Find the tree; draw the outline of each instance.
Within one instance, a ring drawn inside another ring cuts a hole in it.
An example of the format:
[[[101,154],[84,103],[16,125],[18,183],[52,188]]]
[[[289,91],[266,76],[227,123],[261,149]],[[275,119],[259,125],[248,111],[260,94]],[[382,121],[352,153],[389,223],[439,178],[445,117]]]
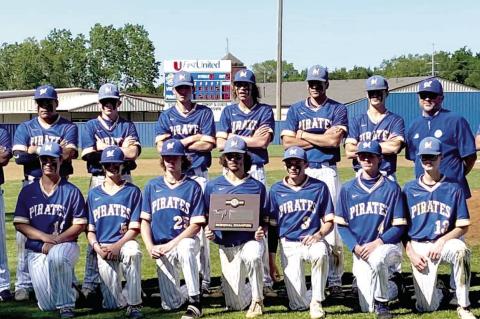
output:
[[[257,78],[257,82],[263,82],[267,83],[272,82],[276,82],[276,76],[277,60],[267,60],[262,62],[253,64],[252,69],[255,74]],[[305,79],[295,68],[292,63],[289,63],[285,61],[282,61],[283,81],[301,81]]]

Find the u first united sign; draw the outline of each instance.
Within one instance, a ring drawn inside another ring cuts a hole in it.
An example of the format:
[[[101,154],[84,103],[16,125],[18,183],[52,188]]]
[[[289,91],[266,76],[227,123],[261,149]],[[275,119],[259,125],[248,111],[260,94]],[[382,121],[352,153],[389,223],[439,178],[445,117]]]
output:
[[[165,90],[164,95],[166,101],[175,101],[175,96],[173,90],[173,79],[174,73],[182,70],[191,73],[194,80],[195,88],[192,99],[196,101],[231,101],[231,60],[165,60],[163,65],[165,76]]]

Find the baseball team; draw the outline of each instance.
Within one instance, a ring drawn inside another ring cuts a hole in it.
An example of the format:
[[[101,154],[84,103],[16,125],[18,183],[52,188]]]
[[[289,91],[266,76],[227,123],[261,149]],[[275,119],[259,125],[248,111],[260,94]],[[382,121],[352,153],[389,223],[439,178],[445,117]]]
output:
[[[269,161],[267,148],[274,136],[275,122],[271,106],[261,103],[254,73],[246,68],[238,71],[233,78],[233,94],[237,103],[225,106],[216,128],[212,110],[191,100],[194,82],[190,73],[181,70],[173,76],[176,105],[161,113],[155,127],[155,141],[163,174],[148,181],[142,192],[133,182],[131,175],[141,151],[139,136],[133,123],[119,116],[120,92],[114,84],[101,85],[98,94],[101,115],[87,122],[81,135],[83,150],[78,154],[78,127],[57,113],[58,99],[56,90],[48,85],[37,87],[34,97],[39,116],[18,125],[12,142],[7,131],[0,127],[0,166],[6,166],[13,155],[16,164],[23,165],[24,179],[15,209],[13,222],[16,229],[17,265],[15,292],[11,293],[6,251],[5,210],[2,191],[0,195],[0,301],[29,299],[33,291],[40,310],[58,310],[61,318],[74,318],[75,303],[81,293],[86,298],[101,290],[104,309],[124,309],[128,318],[142,318],[141,251],[137,238],[140,234],[149,256],[155,261],[162,309],[169,310],[187,307],[182,319],[202,317],[202,297],[210,293],[210,242],[218,244],[221,269],[221,288],[227,310],[247,310],[246,318],[256,318],[264,313],[264,297],[276,298],[277,294],[273,287],[280,274],[275,261],[279,250],[289,310],[309,310],[310,319],[326,317],[322,304],[326,296],[343,297],[344,245],[353,255],[353,291],[357,294],[360,311],[374,313],[376,318],[393,318],[388,302],[405,297],[401,265],[404,250],[411,264],[415,295],[415,312],[432,312],[445,303],[456,303],[459,319],[476,318],[470,309],[471,253],[463,240],[471,221],[466,201],[471,195],[466,177],[475,164],[477,146],[467,120],[442,106],[444,95],[441,83],[433,77],[419,83],[418,94],[421,114],[405,133],[404,119],[387,110],[388,82],[376,74],[365,81],[369,109],[348,122],[346,106],[327,97],[329,82],[327,68],[315,64],[307,71],[307,98],[290,106],[280,134],[285,151],[283,161],[287,176],[268,187],[265,166]],[[208,228],[208,214],[213,194],[254,194],[260,197],[259,227],[253,231],[229,231]],[[80,157],[85,161],[91,180],[87,199],[68,179],[73,173],[72,160]],[[415,162],[415,179],[401,188],[396,178],[397,154],[405,148],[406,159]],[[355,178],[341,185],[337,169],[342,143],[356,173]],[[85,275],[80,290],[73,270],[81,252],[77,240],[84,232],[87,238]],[[210,180],[208,172],[214,147],[220,150],[221,176]],[[449,286],[437,278],[437,269],[442,262],[451,266]],[[304,262],[311,263],[311,282],[307,287]],[[0,185],[4,183],[3,169],[0,169]]]

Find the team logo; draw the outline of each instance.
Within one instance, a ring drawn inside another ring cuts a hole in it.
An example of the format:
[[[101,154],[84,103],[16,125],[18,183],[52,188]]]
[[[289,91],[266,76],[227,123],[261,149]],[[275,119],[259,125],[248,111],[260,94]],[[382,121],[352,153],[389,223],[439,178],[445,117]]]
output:
[[[432,82],[433,81],[426,81],[425,83],[424,81],[423,88],[431,88]]]
[[[231,147],[237,146],[238,142],[236,140],[232,140],[230,144]]]
[[[291,149],[289,152],[290,155],[296,155],[297,153],[297,149]]]
[[[377,78],[373,78],[372,80],[371,78],[370,84],[373,85],[377,85]]]
[[[107,150],[106,157],[113,157],[114,155],[115,150]]]
[[[371,142],[370,141],[368,142],[363,142],[363,148],[370,148],[371,146]]]
[[[244,200],[240,200],[236,198],[232,198],[234,199],[228,200],[226,201],[226,205],[229,205],[234,208],[245,205],[245,201]]]
[[[112,88],[110,86],[106,86],[104,90],[106,94],[107,93],[111,93],[112,92]]]
[[[184,79],[185,81],[185,77],[186,78],[184,74],[180,74],[179,76],[179,80],[183,81]]]
[[[417,133],[416,133],[413,138],[416,139],[420,138],[419,137],[419,134]]]
[[[434,136],[437,138],[440,138],[443,134],[443,132],[439,129],[438,129],[434,132]]]
[[[320,71],[320,69],[318,68],[316,68],[312,70],[312,74],[315,75],[319,75]]]
[[[54,145],[50,144],[46,144],[48,145],[44,145],[44,150],[47,151],[52,151],[52,146]]]
[[[43,95],[47,93],[47,88],[44,88],[40,89],[40,93],[39,91],[40,95]]]
[[[173,149],[174,145],[174,143],[172,142],[168,143],[167,144],[167,148],[168,150]]]
[[[240,71],[240,77],[246,77],[247,76],[247,72],[245,71]]]
[[[427,149],[431,149],[432,147],[432,143],[431,141],[427,141],[426,143],[425,141],[424,148]]]

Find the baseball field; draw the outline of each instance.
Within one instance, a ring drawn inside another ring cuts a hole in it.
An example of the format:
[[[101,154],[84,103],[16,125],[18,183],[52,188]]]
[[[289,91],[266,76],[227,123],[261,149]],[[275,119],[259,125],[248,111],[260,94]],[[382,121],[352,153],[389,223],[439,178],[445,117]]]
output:
[[[480,308],[478,302],[480,298],[480,230],[478,226],[480,221],[480,164],[467,176],[474,196],[468,201],[472,224],[465,239],[472,250],[472,258],[471,265],[472,273],[470,298],[474,315],[480,315]],[[6,182],[3,187],[6,206],[7,249],[12,287],[15,279],[16,255],[15,234],[13,224],[13,213],[21,185],[22,168],[11,162],[5,169]],[[184,311],[166,312],[161,309],[160,300],[149,296],[158,291],[158,287],[154,262],[143,249],[142,271],[143,277],[143,289],[148,296],[144,299],[143,312],[146,318],[180,318]],[[347,298],[339,299],[327,299],[323,304],[329,318],[372,318],[373,314],[359,314],[356,298],[351,294],[351,254],[347,250],[345,254],[346,263],[343,287]],[[245,312],[228,312],[224,310],[223,297],[218,292],[220,281],[220,267],[217,247],[212,243],[211,248],[213,294],[203,300],[205,318],[245,318]],[[10,302],[0,303],[0,318],[58,318],[57,312],[40,312],[33,300],[29,302]],[[309,312],[290,312],[287,307],[288,302],[283,284],[279,282],[274,286],[278,289],[279,297],[274,299],[265,298],[265,318],[309,318]],[[135,184],[142,188],[149,179],[161,174],[158,157],[153,149],[144,149],[133,176]],[[412,311],[414,301],[400,303],[396,302],[392,304],[393,314],[399,318],[458,318],[454,306],[445,306],[439,311],[429,314],[418,314]],[[282,149],[278,146],[270,146],[271,162],[267,167],[268,181],[270,186],[285,175],[281,160]],[[76,318],[123,318],[124,311],[106,311],[88,308],[80,304],[76,311]],[[78,160],[74,162],[75,174],[69,180],[79,187],[85,195],[87,194],[89,178],[86,172],[85,163]],[[413,165],[400,156],[397,177],[401,185],[413,178]],[[76,275],[79,281],[83,280],[86,245],[86,238],[82,235],[79,241],[82,253],[76,267]],[[339,172],[342,182],[354,177],[349,160],[343,160],[339,165]],[[413,288],[410,265],[404,261],[402,267],[409,295],[413,297]],[[215,157],[211,170],[211,177],[217,176],[221,170]],[[449,267],[442,266],[440,271],[442,280],[448,284]]]

